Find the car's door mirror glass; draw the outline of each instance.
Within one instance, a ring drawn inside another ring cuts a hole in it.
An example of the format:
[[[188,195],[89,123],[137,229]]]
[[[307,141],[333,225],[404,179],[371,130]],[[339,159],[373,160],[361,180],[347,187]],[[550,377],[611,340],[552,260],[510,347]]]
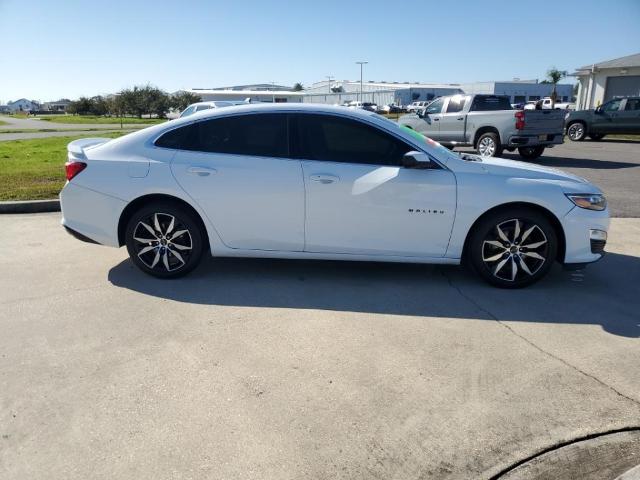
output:
[[[426,153],[422,152],[414,151],[408,151],[402,158],[402,165],[406,168],[422,169],[426,169],[431,168],[432,164],[430,157]]]

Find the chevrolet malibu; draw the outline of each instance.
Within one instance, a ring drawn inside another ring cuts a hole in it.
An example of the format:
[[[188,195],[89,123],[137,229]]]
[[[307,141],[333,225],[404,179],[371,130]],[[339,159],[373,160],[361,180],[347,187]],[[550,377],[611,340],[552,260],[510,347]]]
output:
[[[67,182],[61,194],[64,227],[77,238],[114,247],[126,246],[131,259],[142,271],[160,278],[175,278],[190,272],[207,253],[220,257],[255,257],[458,264],[464,261],[489,283],[505,288],[524,287],[542,278],[556,261],[574,269],[603,257],[609,220],[605,197],[597,187],[580,178],[561,171],[519,162],[454,153],[421,135],[368,111],[318,105],[250,105],[204,111],[114,139],[81,139],[68,144]]]

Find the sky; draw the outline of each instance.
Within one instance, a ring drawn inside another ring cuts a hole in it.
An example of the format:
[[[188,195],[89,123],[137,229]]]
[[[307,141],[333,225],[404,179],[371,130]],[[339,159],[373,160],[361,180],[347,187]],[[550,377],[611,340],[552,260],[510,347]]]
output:
[[[0,104],[23,97],[41,101],[112,93],[128,87],[149,83],[169,92],[187,88],[207,88],[256,83],[305,84],[323,80],[329,75],[337,79],[359,79],[360,71],[356,61],[369,61],[364,70],[364,80],[450,83],[514,79],[543,79],[549,67],[572,71],[577,67],[640,52],[640,0],[534,0],[359,1],[341,0],[291,1],[99,0],[0,0]]]

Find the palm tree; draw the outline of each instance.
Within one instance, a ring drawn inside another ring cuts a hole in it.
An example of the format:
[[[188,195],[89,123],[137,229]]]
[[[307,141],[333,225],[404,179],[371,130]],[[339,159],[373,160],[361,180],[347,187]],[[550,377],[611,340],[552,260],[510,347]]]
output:
[[[304,88],[302,84],[302,83],[297,82],[299,83],[295,83],[293,87],[293,91],[302,91]]]
[[[557,87],[558,82],[567,76],[568,72],[566,71],[558,70],[555,66],[550,68],[547,72],[547,78],[549,82],[553,84],[553,90],[552,88],[551,98],[552,104],[551,109],[555,108],[555,104],[557,96],[556,85]]]

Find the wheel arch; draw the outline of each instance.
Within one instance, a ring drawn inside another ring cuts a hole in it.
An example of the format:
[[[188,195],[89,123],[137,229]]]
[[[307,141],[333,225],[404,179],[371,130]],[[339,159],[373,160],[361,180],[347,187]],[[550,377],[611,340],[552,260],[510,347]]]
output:
[[[203,235],[204,248],[209,250],[210,246],[208,231],[202,217],[194,207],[184,200],[174,196],[166,194],[148,194],[138,197],[133,200],[125,207],[120,216],[118,224],[118,240],[119,246],[125,245],[125,231],[130,218],[138,209],[145,205],[155,202],[169,202],[181,207],[193,214],[202,229]]]
[[[467,232],[463,246],[462,255],[462,260],[464,263],[467,259],[467,254],[469,246],[469,241],[475,229],[480,222],[489,215],[502,211],[509,210],[515,208],[528,208],[537,211],[546,217],[550,222],[558,238],[558,247],[556,260],[563,264],[566,251],[566,240],[564,230],[560,221],[551,211],[544,207],[533,203],[525,202],[512,202],[498,205],[486,211],[477,218]]]
[[[494,133],[497,135],[499,143],[502,144],[502,140],[500,136],[500,134],[497,128],[492,126],[482,126],[476,130],[473,141],[473,147],[477,149],[477,144],[479,139],[483,134],[488,133]]]

